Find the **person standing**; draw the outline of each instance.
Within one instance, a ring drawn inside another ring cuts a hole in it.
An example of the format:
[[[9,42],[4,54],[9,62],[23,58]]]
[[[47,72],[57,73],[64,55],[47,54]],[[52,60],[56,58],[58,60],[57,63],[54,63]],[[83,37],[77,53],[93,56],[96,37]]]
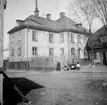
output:
[[[77,63],[76,67],[77,65],[77,70],[80,70],[80,63],[78,61]]]
[[[61,65],[59,61],[57,64],[56,71],[61,71]]]

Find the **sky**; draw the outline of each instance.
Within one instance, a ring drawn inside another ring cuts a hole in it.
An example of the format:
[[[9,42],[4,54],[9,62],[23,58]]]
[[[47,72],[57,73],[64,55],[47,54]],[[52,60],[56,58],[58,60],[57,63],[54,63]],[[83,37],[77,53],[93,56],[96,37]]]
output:
[[[23,20],[29,16],[30,15],[34,14],[35,6],[35,0],[7,0],[7,7],[5,11],[4,12],[4,48],[7,48],[8,47],[9,39],[9,34],[7,32],[11,29],[16,25],[16,20],[18,19]],[[49,13],[51,14],[51,18],[54,20],[58,18],[59,17],[59,13],[62,12],[67,12],[67,7],[70,1],[73,1],[71,0],[38,0],[38,8],[40,12],[40,16],[44,16],[44,18],[46,14]],[[93,30],[96,30],[101,27],[101,23],[98,22],[100,21],[95,20],[93,26]]]

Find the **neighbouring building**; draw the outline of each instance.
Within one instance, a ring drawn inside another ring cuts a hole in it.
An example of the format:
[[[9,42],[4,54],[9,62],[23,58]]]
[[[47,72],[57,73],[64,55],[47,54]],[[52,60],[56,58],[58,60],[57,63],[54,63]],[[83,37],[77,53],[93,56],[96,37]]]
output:
[[[56,20],[52,20],[51,18],[51,14],[47,14],[46,17],[46,18],[39,16],[39,12],[37,6],[36,4],[35,15],[31,15],[26,18],[27,19],[21,20],[16,20],[17,26],[13,27],[8,33],[9,33],[9,62],[15,63],[29,60],[29,62],[33,58],[43,57],[52,58],[54,62],[61,62],[61,64],[68,63],[72,61],[74,59],[84,59],[85,57],[85,53],[84,49],[87,41],[86,30],[82,25],[83,24],[78,24],[66,16],[64,12],[61,12],[58,19]]]
[[[0,67],[3,67],[3,38],[4,34],[3,36],[4,32],[4,9],[6,9],[6,2],[7,4],[6,0],[0,0]]]
[[[107,27],[105,26],[102,27],[98,30],[92,35],[90,36],[87,42],[86,47],[89,57],[89,59],[93,61],[94,60],[100,63],[101,64],[107,65]]]
[[[3,36],[4,32],[4,9],[6,9],[6,2],[7,4],[6,0],[0,0],[0,67],[3,67],[3,38],[4,34]],[[4,75],[0,74],[0,104],[3,105],[3,76]]]

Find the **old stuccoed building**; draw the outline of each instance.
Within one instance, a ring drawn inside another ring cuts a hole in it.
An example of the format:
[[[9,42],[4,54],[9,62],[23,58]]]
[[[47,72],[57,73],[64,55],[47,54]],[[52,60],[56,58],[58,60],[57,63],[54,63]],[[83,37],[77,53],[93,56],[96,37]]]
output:
[[[62,12],[59,14],[59,18],[56,20],[52,20],[51,18],[51,14],[47,14],[45,19],[43,16],[42,18],[39,14],[39,11],[36,4],[35,14],[33,15],[28,16],[26,19],[22,20],[16,20],[17,26],[13,27],[8,33],[9,33],[9,61],[11,66],[11,63],[17,66],[19,61],[20,62],[30,60],[33,58],[42,57],[49,57],[53,58],[54,62],[61,62],[61,64],[72,62],[73,59],[82,59],[85,57],[84,53],[84,49],[87,41],[86,32],[85,28],[81,25],[83,24],[78,24],[66,16],[64,12]]]

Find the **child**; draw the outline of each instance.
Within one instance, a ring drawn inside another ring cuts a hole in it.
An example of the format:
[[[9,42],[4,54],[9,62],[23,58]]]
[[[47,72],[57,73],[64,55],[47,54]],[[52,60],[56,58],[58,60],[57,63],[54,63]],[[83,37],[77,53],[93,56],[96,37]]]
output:
[[[80,70],[80,65],[78,61],[77,63],[76,67],[77,65],[77,70]]]

